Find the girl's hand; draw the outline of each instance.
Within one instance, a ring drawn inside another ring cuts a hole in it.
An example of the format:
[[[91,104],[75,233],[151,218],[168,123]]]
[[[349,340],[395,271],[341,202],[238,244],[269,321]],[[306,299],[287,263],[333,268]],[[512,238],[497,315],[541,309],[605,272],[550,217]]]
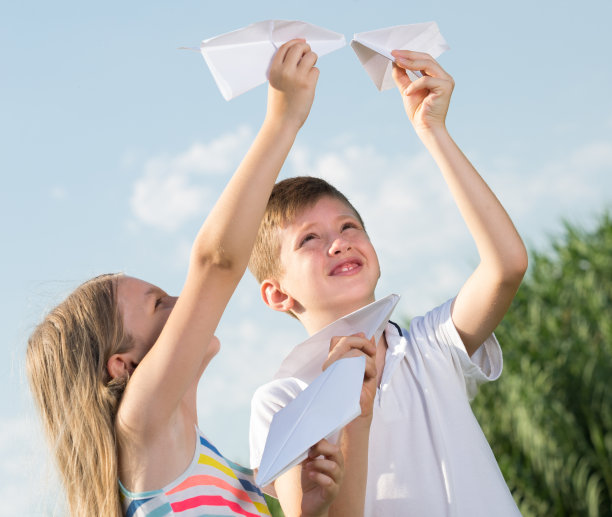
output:
[[[352,336],[338,337],[332,338],[328,358],[323,365],[322,369],[325,370],[334,362],[340,359],[350,357],[356,357],[364,355],[366,359],[366,364],[363,384],[360,399],[361,413],[360,417],[365,417],[370,418],[373,413],[373,406],[376,394],[376,387],[377,371],[375,359],[376,359],[376,344],[371,340],[366,339],[364,333],[359,333]]]
[[[406,112],[417,133],[445,126],[445,120],[455,82],[429,54],[404,50],[395,50],[391,53],[396,59],[393,68],[393,77],[402,97]],[[420,71],[424,76],[412,82],[404,70]]]
[[[317,55],[311,51],[310,47],[303,39],[294,39],[280,46],[270,65],[269,76],[268,103],[267,116],[275,120],[296,124],[298,129],[302,126],[308,116],[314,97],[315,89],[319,74],[319,70],[315,66],[317,59]]]
[[[340,447],[323,439],[311,448],[307,458],[302,463],[302,492],[301,516],[313,517],[326,516],[329,507],[338,493],[344,476],[344,460]]]

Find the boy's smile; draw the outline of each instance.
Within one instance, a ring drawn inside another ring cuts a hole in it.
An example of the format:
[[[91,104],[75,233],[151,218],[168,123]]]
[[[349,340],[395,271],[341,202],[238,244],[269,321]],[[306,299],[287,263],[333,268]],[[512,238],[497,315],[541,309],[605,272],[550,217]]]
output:
[[[332,269],[330,276],[344,275],[348,275],[355,274],[361,267],[361,263],[357,260],[349,259],[343,261]]]
[[[311,207],[302,211],[292,223],[280,230],[280,260],[282,272],[277,282],[280,290],[293,300],[292,310],[310,332],[314,332],[338,318],[374,301],[374,291],[380,272],[377,255],[366,232],[353,211],[341,201],[325,195]]]

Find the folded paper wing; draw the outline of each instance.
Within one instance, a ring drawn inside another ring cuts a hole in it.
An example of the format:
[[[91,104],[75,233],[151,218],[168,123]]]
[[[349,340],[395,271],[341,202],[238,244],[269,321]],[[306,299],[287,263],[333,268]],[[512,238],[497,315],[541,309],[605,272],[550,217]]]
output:
[[[380,91],[396,86],[392,77],[393,58],[391,51],[397,49],[409,50],[427,53],[436,58],[450,48],[440,33],[437,25],[434,21],[416,24],[405,25],[354,34],[351,46],[370,77]],[[415,80],[422,75],[418,72],[406,71],[411,80]]]
[[[304,38],[318,56],[327,54],[346,45],[344,35],[301,21],[265,20],[231,32],[202,41],[200,50],[224,98],[229,100],[267,81],[270,63],[279,46],[293,38]]]
[[[273,417],[256,479],[258,486],[266,486],[288,470],[306,458],[309,449],[322,439],[334,434],[360,414],[360,397],[365,369],[365,356],[339,359],[317,377],[310,385],[285,407],[277,412]]]
[[[395,307],[400,299],[399,295],[391,294],[335,321],[295,347],[282,363],[274,378],[295,377],[307,383],[312,382],[321,372],[321,368],[328,356],[331,338],[338,336],[347,336],[362,332],[369,340],[373,335],[377,343]]]

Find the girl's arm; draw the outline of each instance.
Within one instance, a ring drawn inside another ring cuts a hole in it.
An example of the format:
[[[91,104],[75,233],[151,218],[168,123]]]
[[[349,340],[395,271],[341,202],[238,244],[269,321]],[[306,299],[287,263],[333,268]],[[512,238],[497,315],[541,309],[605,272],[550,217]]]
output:
[[[245,270],[264,210],[278,174],[300,128],[308,116],[313,100],[319,70],[314,67],[317,57],[303,40],[293,40],[280,47],[271,64],[267,112],[264,122],[251,147],[202,226],[193,244],[188,272],[184,287],[158,339],[135,371],[126,389],[120,410],[123,424],[132,424],[148,432],[166,424],[175,412],[187,390],[197,382],[203,367],[216,351],[210,348],[215,330],[226,306]]]
[[[452,319],[470,355],[480,346],[501,321],[517,291],[527,267],[527,254],[523,243],[508,215],[499,201],[450,136],[444,123],[454,84],[453,80],[430,55],[403,50],[392,52],[396,59],[394,67],[394,78],[403,99],[405,109],[416,131],[436,162],[476,244],[480,258],[480,263],[461,289],[454,302],[452,310]],[[423,77],[412,83],[403,69],[423,71]]]

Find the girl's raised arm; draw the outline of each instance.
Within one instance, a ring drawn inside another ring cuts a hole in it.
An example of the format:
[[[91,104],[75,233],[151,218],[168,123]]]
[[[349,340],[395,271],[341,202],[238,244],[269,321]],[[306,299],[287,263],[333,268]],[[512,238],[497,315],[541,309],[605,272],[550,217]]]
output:
[[[166,424],[173,415],[187,391],[195,385],[216,349],[214,333],[225,308],[246,268],[254,241],[272,188],[297,134],[309,114],[318,77],[318,69],[314,67],[317,57],[303,40],[293,40],[280,47],[271,64],[267,111],[263,124],[251,147],[199,231],[192,248],[188,273],[184,287],[158,339],[135,370],[126,389],[118,414],[123,424],[151,431]]]

